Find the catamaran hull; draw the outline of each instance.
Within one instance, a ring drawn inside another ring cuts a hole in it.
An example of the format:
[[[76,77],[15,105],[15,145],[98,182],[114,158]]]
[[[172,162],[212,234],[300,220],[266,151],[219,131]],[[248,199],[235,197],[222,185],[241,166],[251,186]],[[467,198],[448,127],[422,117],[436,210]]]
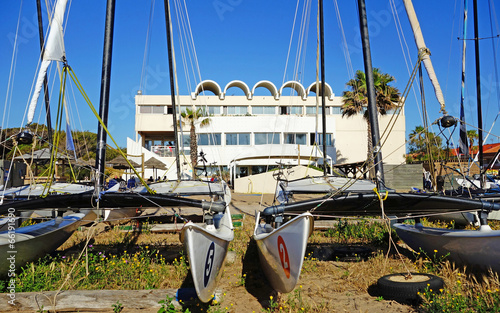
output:
[[[210,202],[171,195],[147,194],[109,192],[100,195],[99,203],[101,208],[111,208],[140,207],[145,205],[158,206],[189,206],[223,211],[225,207],[225,203],[220,201]],[[96,198],[92,192],[87,192],[83,193],[66,195],[49,195],[43,198],[40,197],[28,200],[20,201],[15,201],[11,203],[0,205],[0,214],[7,214],[12,207],[17,211],[29,211],[48,208],[57,208],[62,210],[86,208],[95,206]]]
[[[338,190],[346,192],[370,192],[377,186],[371,181],[367,180],[333,176],[320,176],[318,177],[309,177],[288,181],[283,181],[283,187],[286,191],[294,193],[326,193]]]
[[[384,203],[384,209],[386,214],[404,216],[414,214],[432,214],[444,212],[471,211],[486,210],[488,211],[500,209],[500,203],[494,203],[489,201],[478,199],[470,199],[432,194],[402,193],[390,192],[386,195],[382,193],[381,197],[385,198]],[[380,214],[380,202],[377,194],[373,193],[353,193],[329,198],[331,197],[327,197],[296,202],[283,205],[285,212],[292,213],[300,213],[312,210],[317,214],[328,215],[367,215]]]
[[[269,283],[277,292],[287,293],[293,290],[298,282],[306,250],[308,239],[314,228],[313,216],[308,212],[303,213],[284,224],[280,228],[269,230],[270,224],[261,225],[259,222],[260,218],[260,212],[256,213],[256,226],[254,232],[254,238],[258,247],[260,263]]]
[[[46,255],[47,254],[54,251],[66,241],[78,227],[85,214],[81,213],[75,213],[67,216],[63,218],[59,218],[33,225],[22,227],[16,229],[14,240],[8,231],[0,232],[0,254],[3,258],[0,263],[0,276],[6,277],[11,269],[14,271],[19,269],[26,264]]]
[[[218,229],[211,225],[200,226],[190,222],[186,223],[181,232],[181,240],[185,246],[197,295],[202,302],[207,302],[214,298],[215,289],[222,273],[222,269],[230,241],[232,241],[234,237],[232,222],[229,210],[227,206],[224,215],[220,221],[220,225]]]
[[[465,265],[478,268],[486,269],[490,268],[496,272],[500,272],[500,231],[492,230],[487,226],[483,226],[478,230],[456,230],[425,227],[396,223],[393,226],[400,238],[409,246],[414,250],[418,252],[422,249],[428,256],[436,256],[440,257],[448,255],[447,259],[454,262],[458,265]]]

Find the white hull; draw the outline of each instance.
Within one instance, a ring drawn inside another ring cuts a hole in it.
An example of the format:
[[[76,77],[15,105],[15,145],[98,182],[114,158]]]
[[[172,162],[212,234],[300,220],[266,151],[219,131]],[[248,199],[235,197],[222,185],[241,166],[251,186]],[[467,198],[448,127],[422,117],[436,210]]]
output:
[[[275,290],[283,293],[287,293],[293,290],[298,282],[306,250],[308,239],[314,228],[313,216],[308,212],[303,213],[284,224],[280,227],[276,229],[272,228],[270,224],[260,224],[260,212],[256,212],[256,225],[253,236],[258,246],[259,256],[260,262],[268,281]]]
[[[454,222],[456,226],[457,225],[462,226],[467,226],[472,225],[479,226],[479,217],[477,216],[477,212],[463,212],[459,213],[452,213],[436,215],[427,218],[431,221],[437,220],[442,221],[449,223]]]
[[[138,209],[133,207],[129,208],[122,208],[104,209],[104,217],[103,221],[107,222],[108,224],[113,225],[122,223],[127,222],[130,218],[135,217],[139,215]]]
[[[480,180],[474,179],[470,181],[462,178],[456,178],[457,183],[461,186],[467,188],[479,188],[481,184]],[[485,184],[484,189],[486,189],[499,188],[500,184],[500,181],[496,180],[492,181],[486,181]]]
[[[86,215],[82,213],[75,213],[67,216],[63,218],[59,217],[49,221],[33,225],[15,229],[15,239],[14,246],[10,247],[9,236],[8,231],[0,232],[0,255],[5,258],[0,264],[0,276],[6,276],[11,264],[6,258],[13,255],[15,256],[15,268],[16,270],[28,263],[36,260],[55,250],[65,242],[79,226],[80,222]]]
[[[399,237],[409,246],[417,252],[421,249],[430,257],[435,255],[440,256],[450,255],[447,258],[459,265],[466,265],[470,267],[478,267],[484,269],[490,268],[496,272],[500,272],[500,231],[496,230],[491,230],[490,226],[481,226],[480,230],[456,230],[422,227],[420,223],[416,226],[397,223],[393,225]],[[437,249],[437,253],[433,252]]]
[[[333,176],[321,176],[317,177],[309,177],[292,181],[284,182],[285,189],[290,192],[313,193],[326,193],[339,190],[349,192],[372,192],[376,185],[371,181],[363,179],[357,180],[353,178],[349,178]]]
[[[223,266],[229,244],[233,240],[234,235],[231,217],[228,206],[226,208],[218,229],[213,225],[199,226],[191,222],[186,223],[181,231],[180,238],[185,246],[197,295],[202,302],[207,302],[213,299],[216,286],[222,272],[221,270]]]
[[[150,189],[154,190],[157,194],[172,194],[193,195],[200,194],[198,195],[217,194],[223,196],[226,203],[230,203],[231,199],[231,193],[228,186],[225,182],[213,182],[193,180],[186,180],[184,181],[168,181],[153,183],[148,185]],[[145,186],[140,186],[133,189],[133,192],[142,193],[148,192]]]
[[[43,193],[46,188],[46,184],[35,184],[31,185],[27,185],[16,187],[8,188],[5,190],[0,192],[1,195],[5,197],[17,197],[21,196],[25,197],[32,196],[39,196]],[[94,189],[93,186],[86,185],[74,183],[64,183],[56,182],[51,184],[48,193],[67,194],[75,194],[90,191]]]

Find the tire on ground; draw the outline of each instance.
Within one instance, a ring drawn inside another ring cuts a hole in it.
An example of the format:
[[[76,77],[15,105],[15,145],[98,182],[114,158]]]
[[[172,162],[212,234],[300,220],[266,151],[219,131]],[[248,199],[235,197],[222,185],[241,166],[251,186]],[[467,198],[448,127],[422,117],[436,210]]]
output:
[[[383,297],[387,299],[414,299],[418,298],[418,292],[422,293],[428,290],[433,292],[437,292],[444,287],[444,282],[441,278],[434,275],[421,273],[411,273],[411,279],[406,279],[408,273],[397,273],[384,276],[378,280],[377,285]]]

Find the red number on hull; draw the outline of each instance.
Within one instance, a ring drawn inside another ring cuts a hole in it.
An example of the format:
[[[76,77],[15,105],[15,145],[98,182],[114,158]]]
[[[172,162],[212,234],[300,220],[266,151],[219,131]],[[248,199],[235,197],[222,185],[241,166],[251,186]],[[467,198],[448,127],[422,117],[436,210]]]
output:
[[[277,245],[278,243],[278,248],[281,264],[287,278],[290,278],[290,269],[289,258],[285,242],[281,236],[278,236]]]

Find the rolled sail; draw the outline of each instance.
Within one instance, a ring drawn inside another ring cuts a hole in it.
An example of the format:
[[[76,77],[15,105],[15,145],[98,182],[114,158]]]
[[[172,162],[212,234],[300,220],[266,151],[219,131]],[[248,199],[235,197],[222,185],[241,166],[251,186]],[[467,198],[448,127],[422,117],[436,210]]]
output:
[[[30,124],[33,120],[34,115],[39,96],[43,85],[44,78],[51,61],[59,61],[61,62],[65,60],[65,53],[63,35],[63,23],[67,0],[59,0],[56,4],[53,18],[50,24],[49,34],[45,43],[42,61],[38,74],[35,87],[28,111],[28,116],[27,123]]]
[[[422,61],[427,71],[429,77],[433,85],[436,97],[440,105],[442,113],[445,113],[445,103],[442,91],[441,89],[431,61],[429,56],[430,52],[426,47],[419,23],[413,6],[411,0],[403,0],[410,23],[414,34],[416,44],[419,51],[426,51],[422,57]]]

